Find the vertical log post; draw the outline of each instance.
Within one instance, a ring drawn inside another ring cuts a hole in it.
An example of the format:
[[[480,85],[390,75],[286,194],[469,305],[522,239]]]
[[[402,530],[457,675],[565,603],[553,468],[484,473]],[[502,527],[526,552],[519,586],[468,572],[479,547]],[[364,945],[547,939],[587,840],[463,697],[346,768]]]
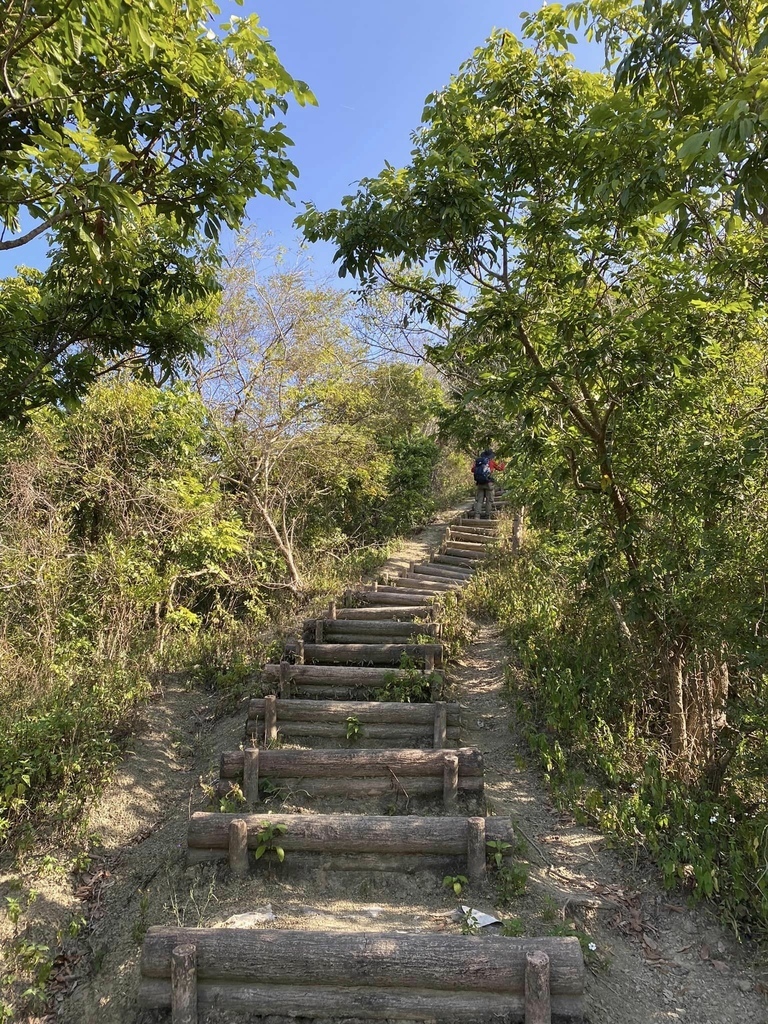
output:
[[[550,971],[550,961],[548,955],[541,951],[528,952],[526,957],[525,980],[525,1024],[551,1024]]]
[[[177,945],[171,952],[171,990],[172,1024],[198,1024],[197,1000],[196,948],[192,943]]]
[[[281,661],[279,671],[279,696],[284,699],[290,698],[290,683],[291,675],[289,662]]]
[[[229,829],[229,866],[233,875],[237,877],[247,877],[249,863],[248,858],[247,833],[247,825],[244,819],[235,819],[230,822]]]
[[[315,619],[315,644],[323,644],[323,619]]]
[[[447,707],[445,701],[437,701],[434,705],[434,718],[433,749],[442,749],[446,746],[447,724]]]
[[[329,605],[328,614],[328,618],[332,620],[337,619],[337,606],[335,601],[331,601]]]
[[[374,581],[372,585],[372,589],[374,593],[377,592],[378,588],[378,581]]]
[[[486,844],[485,819],[481,817],[467,818],[467,874],[471,881],[484,881],[486,873]]]
[[[446,754],[444,760],[443,787],[443,792],[444,806],[447,811],[454,811],[457,805],[458,795],[459,767],[459,760],[457,754]]]
[[[255,806],[259,801],[259,749],[249,748],[244,749],[244,780],[243,791],[246,801],[247,806],[250,808]]]
[[[304,641],[302,637],[297,638],[296,651],[296,664],[304,664],[305,660]]]
[[[435,670],[435,657],[434,653],[430,652],[425,655],[425,665],[424,669],[425,673],[429,674]]]
[[[277,699],[275,695],[267,695],[265,698],[265,745],[276,741],[277,737]]]

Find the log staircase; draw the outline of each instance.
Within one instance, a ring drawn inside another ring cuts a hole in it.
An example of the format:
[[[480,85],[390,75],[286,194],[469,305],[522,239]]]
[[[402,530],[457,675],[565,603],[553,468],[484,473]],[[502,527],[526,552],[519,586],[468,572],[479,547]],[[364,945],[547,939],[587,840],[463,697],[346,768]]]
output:
[[[398,576],[345,594],[341,609],[333,602],[324,616],[304,621],[302,635],[287,643],[281,662],[264,666],[263,681],[269,694],[249,701],[245,749],[222,753],[217,792],[224,797],[236,786],[245,799],[245,810],[233,814],[197,812],[190,817],[187,840],[188,863],[224,861],[234,877],[244,878],[264,865],[255,855],[260,845],[277,845],[264,828],[277,825],[286,869],[336,871],[459,872],[480,883],[487,877],[487,843],[512,846],[512,824],[503,818],[482,816],[484,759],[477,749],[461,746],[461,705],[444,700],[446,681],[440,616],[443,596],[461,591],[497,540],[496,523],[464,514],[448,526],[439,549],[425,562],[412,564]],[[273,930],[151,929],[143,943],[139,1000],[144,1009],[170,1009],[172,1024],[203,1024],[210,1009],[246,1014],[248,1020],[272,1014],[294,1017],[430,1020],[460,1024],[484,1021],[573,1024],[583,1020],[584,963],[575,938],[517,939],[500,936],[315,933]],[[311,801],[329,797],[384,798],[399,790],[420,801],[439,801],[442,815],[256,812],[265,792],[296,787]],[[422,702],[403,703],[386,699],[392,688],[412,686]],[[279,748],[281,741],[302,747]]]

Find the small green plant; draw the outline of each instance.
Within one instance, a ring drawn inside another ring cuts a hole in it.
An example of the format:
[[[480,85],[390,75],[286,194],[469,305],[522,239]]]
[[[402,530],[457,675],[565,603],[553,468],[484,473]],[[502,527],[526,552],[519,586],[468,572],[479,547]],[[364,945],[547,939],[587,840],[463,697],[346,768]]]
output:
[[[359,718],[354,715],[346,717],[346,738],[348,742],[353,743],[360,737],[361,731],[361,726]]]
[[[15,936],[18,931],[18,923],[21,917],[22,909],[19,899],[9,896],[5,896],[6,908],[6,912],[9,920],[13,926]]]
[[[460,875],[446,875],[443,880],[442,886],[445,888],[451,889],[457,896],[461,894],[463,887],[468,884],[468,880],[466,876]]]
[[[147,930],[148,924],[149,894],[146,890],[141,892],[137,917],[132,928],[132,938],[137,945],[141,945]]]
[[[504,906],[508,905],[516,898],[520,896],[525,892],[528,876],[528,869],[522,863],[509,866],[502,866],[498,871],[496,876],[497,898],[499,905]]]
[[[263,822],[257,836],[257,845],[254,859],[259,860],[268,854],[275,857],[281,864],[285,858],[285,851],[283,846],[279,845],[278,838],[287,832],[287,825],[281,823]]]
[[[502,869],[505,853],[511,848],[512,844],[501,840],[487,841],[486,846],[490,860],[498,871]]]
[[[72,867],[71,869],[73,873],[82,873],[88,871],[92,861],[91,856],[84,850],[76,854],[72,861]]]
[[[237,784],[233,783],[227,793],[220,797],[219,802],[219,810],[223,813],[234,813],[242,807],[246,803],[246,799],[241,787]]]
[[[385,674],[385,686],[374,691],[377,700],[409,703],[422,702],[427,702],[432,698],[433,687],[437,688],[441,677],[437,672],[425,673],[418,667],[410,656],[404,653],[401,658],[399,668]]]
[[[471,909],[463,913],[461,920],[461,933],[467,935],[478,935],[480,928],[479,923],[475,915]]]
[[[521,918],[510,918],[502,922],[502,935],[509,937],[520,937],[525,934],[526,929],[525,924]]]
[[[546,922],[551,922],[556,920],[559,914],[558,905],[551,895],[547,894],[544,897],[541,915],[542,920]]]

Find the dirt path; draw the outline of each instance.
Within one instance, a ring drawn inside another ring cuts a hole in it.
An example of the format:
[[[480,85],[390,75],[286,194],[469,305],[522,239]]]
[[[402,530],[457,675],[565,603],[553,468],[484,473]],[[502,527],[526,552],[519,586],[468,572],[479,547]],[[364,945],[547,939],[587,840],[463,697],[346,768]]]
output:
[[[506,649],[497,630],[484,624],[452,676],[453,691],[467,708],[463,744],[476,746],[485,753],[488,812],[511,817],[525,838],[519,854],[529,870],[525,892],[501,907],[494,884],[466,888],[459,900],[433,875],[396,876],[355,872],[328,875],[271,877],[261,872],[239,882],[215,866],[185,868],[185,837],[188,814],[207,805],[197,779],[214,777],[219,751],[236,749],[243,737],[244,707],[228,718],[214,723],[204,695],[171,685],[147,711],[147,726],[92,816],[91,829],[102,836],[98,860],[73,884],[70,876],[48,881],[45,904],[63,914],[81,910],[89,916],[89,928],[69,945],[71,957],[63,963],[57,1014],[44,1019],[69,1024],[142,1024],[167,1018],[137,1012],[138,962],[142,938],[149,926],[249,924],[257,928],[460,931],[459,902],[516,922],[523,935],[560,934],[576,929],[586,944],[589,966],[587,1004],[589,1024],[649,1024],[677,1020],[698,1024],[768,1024],[766,1001],[755,988],[759,963],[703,910],[689,911],[678,896],[667,894],[608,849],[599,833],[579,826],[552,808],[544,785],[511,727],[512,711],[503,688]],[[438,522],[410,542],[389,565],[392,569],[423,557],[438,541],[443,527]],[[327,810],[380,813],[381,808],[362,801],[331,805],[329,801],[303,802],[282,804],[282,810],[316,814]]]

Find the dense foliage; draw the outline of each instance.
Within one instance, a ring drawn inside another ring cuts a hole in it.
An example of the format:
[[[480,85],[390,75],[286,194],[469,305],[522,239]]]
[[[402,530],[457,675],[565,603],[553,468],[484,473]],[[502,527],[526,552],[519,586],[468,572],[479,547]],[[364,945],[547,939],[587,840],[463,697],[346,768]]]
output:
[[[540,550],[501,570],[488,589],[488,602],[508,624],[526,670],[545,761],[563,772],[581,757],[608,785],[599,816],[649,844],[668,870],[707,896],[720,890],[736,922],[768,927],[764,773],[768,719],[765,690],[766,370],[764,151],[765,12],[715,3],[700,6],[600,4],[548,5],[525,22],[535,48],[499,32],[477,50],[446,87],[428,98],[407,167],[387,167],[327,214],[310,207],[301,220],[308,237],[334,240],[341,271],[401,294],[412,318],[421,318],[447,337],[430,352],[453,387],[454,409],[447,422],[462,440],[480,445],[490,432],[510,462],[515,499],[528,508]],[[566,51],[582,28],[605,43],[615,75],[580,72]],[[623,790],[645,765],[645,783],[631,796]]]

